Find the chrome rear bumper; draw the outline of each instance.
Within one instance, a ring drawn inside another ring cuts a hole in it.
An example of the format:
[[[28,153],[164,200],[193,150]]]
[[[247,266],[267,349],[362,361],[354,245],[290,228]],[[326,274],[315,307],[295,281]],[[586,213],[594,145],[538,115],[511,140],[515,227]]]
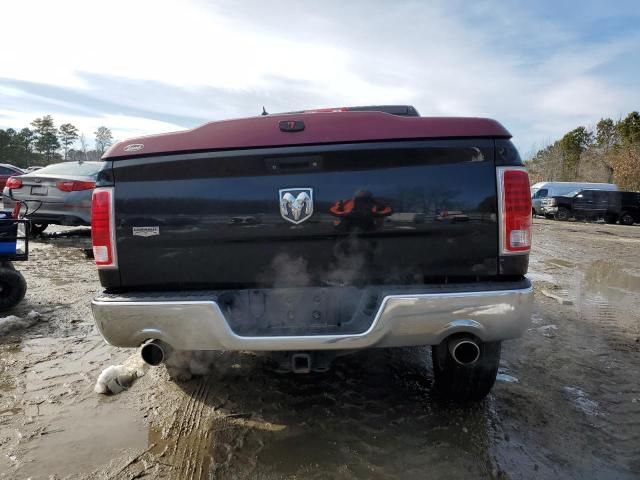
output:
[[[529,324],[532,310],[533,292],[530,281],[524,280],[517,289],[436,293],[394,294],[384,296],[370,327],[364,333],[341,335],[278,336],[239,336],[230,328],[224,314],[215,300],[204,299],[200,300],[174,298],[122,297],[100,295],[92,301],[93,314],[98,329],[108,343],[121,347],[136,347],[148,339],[159,339],[180,350],[238,350],[271,351],[336,350],[438,344],[449,335],[462,332],[476,335],[481,341],[494,341],[515,338],[523,334]]]

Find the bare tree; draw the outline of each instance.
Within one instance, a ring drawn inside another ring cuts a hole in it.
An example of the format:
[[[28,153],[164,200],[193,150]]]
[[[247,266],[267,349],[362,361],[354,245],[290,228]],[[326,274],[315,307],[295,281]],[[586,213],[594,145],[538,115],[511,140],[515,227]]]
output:
[[[83,161],[87,161],[87,142],[84,133],[81,133],[79,137],[80,147],[81,145],[81,150],[83,154]]]
[[[97,129],[97,131],[93,133],[96,135],[95,144],[96,150],[102,155],[106,150],[113,142],[113,137],[111,132],[109,128],[102,126]]]

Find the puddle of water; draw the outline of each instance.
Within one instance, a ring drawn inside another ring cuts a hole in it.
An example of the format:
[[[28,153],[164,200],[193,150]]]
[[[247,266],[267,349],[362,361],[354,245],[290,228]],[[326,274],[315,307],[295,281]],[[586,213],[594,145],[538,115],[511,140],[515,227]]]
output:
[[[91,398],[84,402],[76,403],[67,407],[60,405],[48,415],[37,417],[37,424],[44,428],[39,436],[27,441],[16,472],[20,478],[34,477],[39,478],[48,478],[54,474],[61,477],[93,471],[100,466],[121,455],[128,449],[144,449],[147,445],[147,436],[146,427],[135,412],[125,407],[118,401],[101,401],[95,398]]]
[[[640,333],[640,297],[640,276],[633,275],[617,265],[605,260],[594,261],[585,271],[584,278],[580,286],[579,306],[582,313],[595,321],[612,335],[617,336],[630,334],[633,338],[637,338]]]
[[[628,273],[618,266],[604,260],[599,260],[592,263],[585,273],[584,284],[585,289],[590,293],[598,293],[616,298],[620,298],[630,294],[637,295],[640,290],[640,276],[636,276]]]

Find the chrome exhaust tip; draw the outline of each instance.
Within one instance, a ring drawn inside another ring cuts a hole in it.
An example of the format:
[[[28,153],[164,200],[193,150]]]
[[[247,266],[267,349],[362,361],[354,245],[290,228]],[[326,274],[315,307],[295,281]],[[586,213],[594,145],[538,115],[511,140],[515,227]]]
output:
[[[480,358],[480,347],[478,342],[468,337],[459,337],[451,340],[448,342],[449,351],[452,357],[458,364],[466,366],[474,364]]]
[[[166,361],[171,353],[172,349],[168,344],[160,340],[153,340],[142,345],[141,356],[144,362],[151,366],[157,366]]]

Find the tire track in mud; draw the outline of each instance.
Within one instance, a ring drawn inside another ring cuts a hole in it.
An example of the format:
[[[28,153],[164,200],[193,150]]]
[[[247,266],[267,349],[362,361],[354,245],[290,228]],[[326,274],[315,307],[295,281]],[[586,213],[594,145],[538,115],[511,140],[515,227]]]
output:
[[[175,439],[173,451],[170,458],[172,466],[177,467],[177,478],[191,479],[203,477],[206,460],[206,445],[203,446],[203,440],[209,442],[209,431],[203,432],[201,428],[205,408],[210,390],[210,384],[207,377],[203,377],[198,382],[196,390],[192,395],[187,395],[183,407],[184,414],[177,429],[170,436]]]
[[[162,435],[161,443],[170,444],[165,450],[169,449],[168,459],[172,474],[172,478],[191,479],[217,478],[217,472],[224,472],[231,462],[235,453],[242,449],[247,430],[231,421],[242,414],[220,414],[218,408],[225,401],[219,394],[217,378],[213,374],[188,381],[180,386],[185,390],[181,394],[182,402],[173,414],[173,419]],[[162,456],[161,448],[156,448],[156,455]]]

